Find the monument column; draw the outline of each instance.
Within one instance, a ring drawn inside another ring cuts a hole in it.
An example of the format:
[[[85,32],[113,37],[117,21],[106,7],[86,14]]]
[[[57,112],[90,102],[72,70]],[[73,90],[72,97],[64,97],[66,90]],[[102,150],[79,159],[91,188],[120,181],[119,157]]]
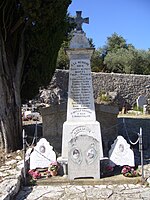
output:
[[[83,140],[84,136],[87,136],[96,141],[97,141],[98,147],[97,145],[98,151],[92,147],[97,155],[94,156],[100,159],[103,155],[100,125],[98,121],[96,121],[95,108],[94,104],[93,89],[92,84],[91,67],[90,62],[92,54],[93,54],[94,48],[90,48],[89,42],[84,33],[81,26],[83,22],[88,22],[87,17],[85,20],[81,17],[81,13],[79,10],[77,13],[77,17],[75,21],[77,24],[77,28],[74,32],[73,38],[71,40],[70,44],[70,48],[66,50],[68,56],[70,61],[69,76],[68,98],[67,111],[67,117],[66,121],[63,125],[62,151],[62,159],[68,160],[70,150],[68,146],[72,140],[78,137]],[[85,140],[88,141],[87,137]]]

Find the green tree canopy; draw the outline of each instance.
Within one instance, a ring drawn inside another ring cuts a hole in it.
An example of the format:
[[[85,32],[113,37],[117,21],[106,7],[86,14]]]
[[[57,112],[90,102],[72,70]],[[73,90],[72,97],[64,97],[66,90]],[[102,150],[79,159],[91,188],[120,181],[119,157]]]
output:
[[[120,37],[117,33],[113,33],[110,37],[107,37],[106,45],[95,50],[92,56],[91,61],[91,68],[93,72],[108,72],[134,74],[150,74],[150,49],[149,51],[139,50],[135,48],[132,44],[127,44],[126,40],[121,36]],[[69,47],[69,39],[63,43],[59,52],[57,62],[57,68],[62,69],[68,69],[69,67],[69,62],[68,57],[65,53],[64,49]],[[95,46],[92,39],[90,37],[89,39],[90,47],[94,47]]]
[[[65,48],[69,48],[69,40],[65,41],[62,43],[62,44],[60,49],[58,53],[57,62],[56,68],[59,69],[69,69],[69,59],[65,52]]]
[[[150,72],[150,63],[149,65],[150,60],[149,53],[150,51],[139,50],[135,48],[132,44],[127,44],[126,40],[121,36],[120,37],[117,33],[113,33],[111,37],[107,37],[107,41],[105,46],[96,50],[93,56],[92,63],[92,71],[100,71],[109,72],[120,73],[124,73],[143,74],[149,74]]]
[[[91,68],[93,72],[104,72],[106,71],[104,61],[104,53],[103,48],[98,48],[100,49],[95,50],[92,56],[91,61]]]
[[[36,89],[41,85],[46,85],[50,81],[56,66],[56,62],[58,51],[63,41],[69,30],[68,28],[67,15],[67,9],[72,0],[5,0],[0,2],[0,93],[3,94],[0,99],[0,143],[6,151],[18,149],[21,142],[22,131],[21,120],[21,101],[20,94],[22,88],[22,98],[28,98],[34,96],[38,90]]]
[[[127,47],[129,48],[119,48],[118,50],[114,51],[108,52],[104,59],[104,64],[108,67],[106,67],[108,72],[120,73],[133,74],[148,74],[149,72],[149,66],[150,59],[149,54],[147,51],[139,50],[136,49],[131,45]]]
[[[117,33],[113,33],[111,37],[107,37],[107,43],[106,41],[107,51],[110,52],[115,52],[119,49],[122,48],[127,48],[126,40],[121,36],[120,37]]]
[[[68,0],[63,2],[57,0],[53,1],[44,1],[42,10],[37,12],[39,13],[35,14],[36,18],[32,20],[32,26],[28,31],[26,37],[27,42],[28,46],[27,47],[28,51],[30,51],[29,56],[28,62],[27,62],[23,73],[27,75],[22,78],[24,78],[23,83],[22,92],[22,98],[25,99],[25,98],[29,99],[34,97],[38,92],[39,86],[47,86],[49,83],[55,70],[58,52],[63,41],[67,38],[68,32],[70,32],[70,26],[68,22],[68,17],[66,14],[68,6],[72,1]],[[33,24],[34,20],[34,26]]]

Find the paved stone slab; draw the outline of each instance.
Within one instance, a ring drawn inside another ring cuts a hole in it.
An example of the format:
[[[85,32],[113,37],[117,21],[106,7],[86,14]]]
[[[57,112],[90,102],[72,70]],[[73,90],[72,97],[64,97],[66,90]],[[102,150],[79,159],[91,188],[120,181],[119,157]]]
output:
[[[121,185],[123,186],[117,185],[106,185],[93,185],[95,186],[89,185],[80,186],[78,185],[72,185],[70,184],[65,186],[58,185],[60,186],[43,186],[25,187],[21,190],[15,199],[16,200],[24,200],[22,199],[31,200],[45,200],[49,199],[54,200],[84,200],[97,199],[95,200],[101,199],[101,200],[105,199],[114,200],[134,200],[132,199],[141,200],[149,200],[150,194],[150,188],[143,185],[138,184],[138,185],[131,184]],[[122,189],[122,191],[119,190]]]

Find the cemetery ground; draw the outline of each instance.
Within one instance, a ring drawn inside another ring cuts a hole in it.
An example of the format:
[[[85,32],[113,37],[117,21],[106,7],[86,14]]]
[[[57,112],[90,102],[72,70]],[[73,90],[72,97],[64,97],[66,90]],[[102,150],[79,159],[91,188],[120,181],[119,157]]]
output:
[[[26,132],[28,137],[29,143],[32,141],[35,129],[35,127],[36,121],[34,120],[30,120],[28,121],[24,121],[23,124],[23,128],[24,128]],[[132,112],[132,113],[123,114],[120,112],[118,116],[118,118],[122,118],[137,119],[148,119],[148,120],[150,119],[150,115],[149,114],[143,115],[145,114],[137,114]],[[0,167],[6,160],[10,160],[14,158],[16,157],[14,156],[18,156],[18,153],[16,152],[6,154],[1,148],[0,150]],[[38,138],[41,138],[42,136],[42,118],[40,118],[38,122],[37,120],[38,128]],[[52,146],[55,143],[54,147],[55,146],[56,146],[56,150],[58,149],[58,145],[57,143],[62,141],[60,141],[61,139],[57,137],[52,136],[54,137],[50,138],[52,139],[52,144],[53,142]],[[57,151],[56,153],[59,155],[59,154]]]
[[[33,191],[34,189],[32,188],[37,187],[49,187],[62,185],[61,186],[65,185],[64,186],[64,187],[68,185],[74,186],[93,187],[96,185],[100,187],[101,184],[102,188],[104,186],[108,187],[107,186],[120,185],[124,185],[124,187],[130,185],[144,185],[145,188],[149,185],[146,181],[145,183],[141,181],[141,176],[137,177],[125,177],[120,173],[120,169],[116,168],[113,172],[105,175],[100,179],[99,180],[93,179],[76,179],[72,181],[70,181],[59,175],[54,177],[46,178],[46,175],[41,178],[33,181],[28,175],[28,181],[27,183],[30,188],[31,186]],[[10,162],[11,163],[12,160],[19,160],[23,159],[23,150],[14,152],[7,154],[3,152],[5,151],[0,150],[0,170],[4,164],[5,166],[5,163]],[[24,128],[26,129],[28,136],[28,142],[31,143],[32,141],[33,135],[35,128],[35,123],[37,122],[31,120],[24,123]],[[141,119],[150,119],[150,115],[135,115],[127,114],[123,115],[121,114],[117,117],[132,118],[130,119],[136,118]],[[54,152],[55,150],[58,157],[59,155],[60,157],[60,151],[58,143],[62,142],[61,141],[61,138],[54,138],[53,136],[52,141],[52,145],[55,146]],[[150,177],[150,164],[147,163],[144,167],[146,178]],[[38,121],[39,126],[38,133],[39,138],[42,137],[41,129],[42,121]],[[6,179],[4,178],[1,172],[0,179],[0,183],[1,183]],[[16,168],[16,165],[14,161],[9,167],[10,168]],[[8,175],[7,173],[7,177],[8,179]],[[22,185],[24,184],[22,181]],[[147,199],[148,200],[149,196]]]
[[[6,161],[9,161],[16,158],[16,156],[21,156],[21,157],[23,156],[23,152],[21,151],[9,153],[8,154],[3,151],[5,150],[0,149],[0,167],[4,164],[5,164]],[[29,141],[31,141],[33,137],[32,135],[34,134],[35,127],[35,123],[37,122],[30,120],[25,122],[24,123],[24,128],[26,129],[27,133],[27,134],[29,137]],[[135,118],[140,119],[140,118],[143,119],[150,119],[150,115],[136,114],[121,114],[121,112],[118,116],[118,118],[128,118],[137,119]],[[38,124],[40,125],[38,135],[39,133],[39,137],[41,136],[42,138],[42,121],[41,118],[39,122],[38,120]],[[60,142],[60,139],[56,138],[53,137],[52,140],[53,145],[55,141],[56,144],[54,146],[58,147],[57,143],[59,139]]]
[[[15,159],[18,155],[19,156],[22,158],[23,158],[23,152],[22,150],[10,153],[5,153],[4,150],[0,149],[0,167],[5,164],[5,162]],[[32,141],[34,132],[35,130],[35,126],[36,122],[32,120],[31,120],[24,122],[24,127],[27,133],[28,137],[29,143]],[[140,119],[150,119],[150,115],[136,114],[123,114],[119,113],[118,118],[123,118]],[[60,156],[60,150],[59,146],[61,146],[57,143],[61,142],[61,138],[57,137],[52,137],[51,140],[52,144],[55,148],[57,156]],[[38,130],[38,136],[39,138],[42,137],[42,120],[41,118],[38,122],[39,125]]]
[[[16,152],[5,153],[4,150],[0,149],[0,167],[4,165],[5,165],[5,163],[10,161],[13,160],[17,159],[20,160],[23,158],[23,151],[22,150],[14,151]],[[14,163],[14,168],[16,166]],[[1,177],[0,175],[0,179],[1,181]]]

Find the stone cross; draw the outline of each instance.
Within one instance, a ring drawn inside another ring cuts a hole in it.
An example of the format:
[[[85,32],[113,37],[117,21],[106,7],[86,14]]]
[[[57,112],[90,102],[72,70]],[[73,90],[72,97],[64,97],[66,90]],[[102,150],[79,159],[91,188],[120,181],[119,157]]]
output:
[[[76,30],[79,31],[81,30],[82,32],[82,24],[85,23],[89,24],[89,18],[83,18],[81,17],[82,11],[76,11],[76,17],[75,18],[71,18],[71,22],[75,22],[76,24]]]

